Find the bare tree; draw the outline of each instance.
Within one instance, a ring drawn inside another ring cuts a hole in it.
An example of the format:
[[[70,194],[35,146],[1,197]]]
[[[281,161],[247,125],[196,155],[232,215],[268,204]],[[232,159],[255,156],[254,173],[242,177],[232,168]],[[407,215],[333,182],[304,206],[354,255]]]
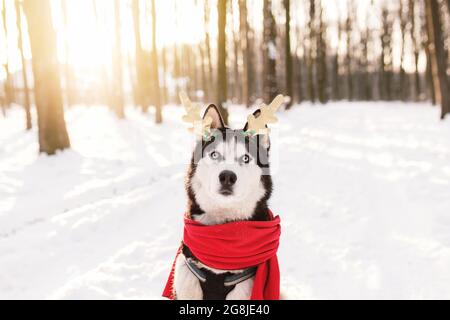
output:
[[[155,105],[155,123],[162,123],[162,110],[160,94],[159,74],[158,67],[158,56],[156,42],[156,9],[155,0],[152,0],[152,8],[151,12],[152,16],[152,73],[153,88],[152,92],[153,96],[153,100]]]
[[[297,22],[296,30],[297,38],[295,52],[295,68],[294,66],[295,74],[295,84],[296,100],[299,104],[303,99],[303,76],[302,78],[303,63],[305,55],[304,37],[301,35],[300,28],[299,24]],[[302,50],[303,51],[303,55],[299,52]]]
[[[308,76],[308,81],[307,79],[309,97],[310,101],[314,103],[315,101],[315,80],[314,82],[315,74],[314,70],[315,66],[315,54],[316,50],[315,46],[316,44],[315,37],[316,39],[315,24],[315,19],[316,13],[315,0],[309,0],[309,19],[308,23],[309,37],[309,45],[308,60],[307,62],[308,66],[307,70]]]
[[[361,46],[361,72],[363,73],[361,81],[362,90],[362,98],[365,100],[372,100],[372,86],[369,67],[370,63],[369,58],[369,43],[371,40],[371,33],[370,26],[366,25],[364,29],[365,30],[361,30],[361,42],[360,40]],[[369,14],[370,10],[367,11],[366,22],[369,18]]]
[[[233,88],[232,86],[233,92],[233,97],[237,100],[238,104],[242,102],[242,85],[241,81],[239,64],[240,54],[240,43],[238,33],[235,29],[235,20],[237,20],[235,11],[233,6],[233,2],[231,1],[229,2],[231,14],[231,25],[232,33],[233,53],[234,53],[233,60],[233,76],[232,80]]]
[[[240,36],[242,55],[242,91],[243,101],[248,107],[250,104],[250,97],[251,93],[250,84],[251,79],[250,70],[250,65],[251,55],[249,43],[249,29],[247,13],[247,5],[246,0],[239,0],[240,30]]]
[[[226,123],[228,123],[228,114],[225,109],[224,104],[227,99],[227,77],[226,54],[226,35],[225,30],[226,26],[227,4],[227,0],[218,0],[218,51],[217,92],[217,101],[218,105]]]
[[[166,105],[169,101],[169,95],[167,85],[166,78],[168,71],[167,51],[167,49],[164,45],[161,52],[162,67],[163,67],[161,83],[162,87],[161,91],[162,91],[161,103]]]
[[[74,78],[73,71],[70,64],[70,48],[69,43],[70,39],[69,34],[69,26],[67,4],[67,0],[61,1],[64,30],[65,34],[64,41],[64,49],[65,55],[64,74],[65,88],[66,102],[69,107],[70,106],[76,103],[76,83]]]
[[[337,34],[337,45],[336,50],[333,57],[333,67],[332,84],[333,100],[340,100],[342,96],[341,92],[340,69],[340,49],[342,40],[343,28],[341,20],[341,15],[339,10],[338,12],[336,24]]]
[[[379,86],[380,88],[381,98],[385,100],[392,100],[391,76],[392,78],[392,28],[393,22],[390,13],[385,4],[383,4],[381,16],[382,29],[381,36],[381,46],[382,46],[380,66],[380,81]]]
[[[347,4],[347,16],[345,24],[346,37],[347,45],[346,62],[347,74],[347,79],[348,101],[352,101],[354,97],[353,86],[353,82],[352,53],[353,48],[352,47],[352,35],[354,16],[354,0],[349,0]]]
[[[180,88],[180,84],[178,80],[182,75],[182,68],[180,60],[181,60],[181,53],[179,53],[178,42],[177,44],[176,39],[174,45],[173,43],[173,48],[172,52],[173,58],[172,57],[173,63],[172,75],[174,79],[175,77],[175,94],[177,101],[178,99],[178,95]],[[179,14],[178,5],[177,6],[177,1],[173,1],[173,10],[176,16]],[[175,20],[175,29],[178,33],[179,31],[178,21],[176,18]]]
[[[201,85],[204,95],[203,97],[205,101],[208,99],[209,93],[209,87],[208,78],[206,74],[207,72],[207,65],[206,52],[205,45],[201,43],[198,47],[201,61],[200,65],[201,71],[201,79],[202,85]]]
[[[420,83],[419,66],[419,48],[420,44],[419,39],[420,36],[416,33],[416,25],[415,0],[408,0],[409,8],[409,19],[411,23],[410,34],[413,46],[414,64],[415,69],[414,70],[414,97],[415,101],[419,101],[421,89]]]
[[[263,80],[263,87],[264,99],[267,101],[271,101],[276,97],[277,93],[276,62],[277,57],[276,40],[276,25],[274,17],[272,11],[272,0],[264,0],[263,11],[264,18],[263,19],[264,26],[263,31],[263,59],[264,63]]]
[[[50,5],[50,0],[44,0],[38,1],[32,0],[23,1],[25,14],[27,18],[33,66],[34,84],[34,92],[38,118],[39,138],[40,152],[44,152],[50,155],[55,154],[56,151],[70,147],[70,142],[65,123],[59,72],[57,61],[56,34],[53,28]],[[43,43],[42,39],[47,39]]]
[[[6,105],[11,104],[14,100],[14,90],[12,82],[12,78],[10,72],[9,63],[9,59],[8,50],[9,52],[8,43],[8,28],[6,8],[6,0],[3,0],[2,5],[2,18],[4,34],[6,40],[4,49],[6,54],[5,59],[3,66],[6,78],[5,79],[4,86]]]
[[[327,47],[325,37],[327,27],[323,15],[323,8],[320,0],[319,2],[319,23],[317,33],[317,78],[318,98],[321,103],[326,103],[328,100],[328,85],[327,62]]]
[[[209,83],[207,88],[205,88],[206,92],[206,99],[211,100],[213,99],[212,95],[214,79],[213,66],[211,54],[210,34],[209,31],[210,15],[209,0],[204,0],[204,24],[205,36],[206,56],[208,64],[208,72],[206,73],[207,77]]]
[[[293,68],[291,48],[291,40],[290,31],[291,25],[290,20],[291,22],[290,15],[290,0],[284,0],[283,3],[284,3],[285,15],[286,19],[285,26],[285,67],[286,95],[290,97],[290,100],[286,107],[288,110],[292,106],[293,100]]]
[[[17,41],[21,59],[22,71],[23,86],[24,102],[24,107],[26,114],[26,129],[28,130],[32,128],[31,114],[30,110],[31,106],[29,89],[28,83],[27,68],[25,57],[24,58],[23,41],[22,23],[21,14],[21,7],[19,0],[15,0],[16,22],[18,33],[18,37]]]
[[[113,71],[114,77],[113,96],[112,105],[116,113],[119,118],[124,118],[124,105],[123,82],[122,62],[121,35],[121,28],[120,5],[120,0],[114,0],[114,10],[115,32],[115,42],[113,50]]]
[[[405,11],[403,3],[403,0],[399,0],[399,5],[398,16],[400,24],[401,37],[400,65],[400,76],[397,96],[402,100],[406,100],[406,91],[407,87],[405,82],[406,80],[406,74],[404,66],[405,54],[405,46],[407,22],[407,16],[405,15]]]
[[[448,84],[447,69],[447,59],[444,47],[444,43],[442,33],[442,26],[440,16],[440,10],[438,0],[430,0],[425,2],[428,25],[428,32],[431,45],[430,44],[431,63],[434,86],[440,90],[436,91],[439,93],[438,100],[441,105],[441,119],[444,119],[447,114],[450,113],[450,88]]]
[[[149,78],[146,74],[147,69],[145,65],[145,55],[144,51],[142,47],[141,38],[140,11],[139,0],[132,0],[132,6],[133,22],[135,41],[135,59],[136,81],[136,100],[137,104],[141,107],[144,112],[146,112],[148,108],[148,99],[145,98],[148,92],[148,88],[146,88],[146,84],[149,82]]]
[[[429,28],[428,25],[427,12],[425,4],[425,0],[421,2],[419,2],[420,6],[420,11],[419,9],[421,24],[421,29],[420,27],[421,35],[421,45],[425,51],[426,57],[426,63],[425,78],[426,90],[428,95],[431,100],[432,105],[437,105],[436,98],[436,92],[433,79],[431,63],[431,58],[430,45],[431,47],[430,38],[428,32]]]

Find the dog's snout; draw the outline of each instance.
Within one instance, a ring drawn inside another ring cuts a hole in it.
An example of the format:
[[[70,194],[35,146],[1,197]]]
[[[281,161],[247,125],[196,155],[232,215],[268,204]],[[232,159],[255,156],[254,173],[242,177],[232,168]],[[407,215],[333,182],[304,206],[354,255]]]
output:
[[[226,169],[219,174],[219,178],[220,182],[223,187],[229,187],[233,186],[236,182],[237,181],[237,177],[235,173]]]

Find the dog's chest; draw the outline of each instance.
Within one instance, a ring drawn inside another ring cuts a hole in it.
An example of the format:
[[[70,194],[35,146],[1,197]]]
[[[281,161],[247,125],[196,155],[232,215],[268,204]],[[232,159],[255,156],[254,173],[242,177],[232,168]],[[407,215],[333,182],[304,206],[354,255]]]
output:
[[[207,278],[205,282],[200,281],[187,266],[186,262],[186,258],[184,254],[180,253],[176,260],[174,279],[174,287],[176,298],[180,300],[186,300],[190,299],[195,300],[246,300],[250,299],[254,281],[254,277],[250,278],[235,285],[229,286],[224,286],[224,278],[234,271],[218,270],[210,269],[205,272],[206,278]]]

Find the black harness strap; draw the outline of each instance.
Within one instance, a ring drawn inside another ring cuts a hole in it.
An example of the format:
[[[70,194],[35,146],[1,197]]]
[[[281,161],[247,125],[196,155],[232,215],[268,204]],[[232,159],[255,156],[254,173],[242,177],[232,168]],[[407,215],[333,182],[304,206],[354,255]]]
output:
[[[197,279],[199,279],[200,285],[202,289],[204,300],[225,300],[226,296],[234,289],[236,285],[252,277],[256,274],[256,267],[247,268],[241,272],[237,273],[228,272],[217,274],[207,269],[198,267],[196,263],[198,261],[187,246],[183,245],[182,251],[185,257],[186,264],[188,268]]]
[[[226,273],[231,273],[231,275],[224,277],[224,286],[234,286],[252,277],[256,274],[256,267],[252,267],[244,270],[244,271],[238,273],[234,273],[228,272]],[[202,282],[207,282],[207,276],[203,270],[197,266],[195,261],[191,258],[185,258],[186,264],[191,272]]]

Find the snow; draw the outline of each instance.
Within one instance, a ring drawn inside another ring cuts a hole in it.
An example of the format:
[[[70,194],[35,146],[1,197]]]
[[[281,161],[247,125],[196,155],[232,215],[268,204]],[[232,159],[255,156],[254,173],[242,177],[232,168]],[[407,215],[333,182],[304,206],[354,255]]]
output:
[[[381,103],[332,103],[326,106],[300,105],[280,115],[280,124],[273,129],[274,160],[277,164],[274,176],[275,190],[270,207],[282,217],[282,237],[279,253],[283,297],[293,299],[450,298],[450,121],[438,121],[440,111],[425,104]],[[70,108],[65,114],[73,148],[52,157],[37,154],[36,130],[24,132],[24,114],[20,108],[11,109],[6,118],[0,118],[0,298],[95,299],[159,299],[181,236],[183,211],[186,203],[183,181],[192,144],[181,122],[182,109],[171,105],[164,109],[165,123],[160,126],[153,124],[153,115],[144,116],[132,108],[127,109],[127,119],[120,121],[104,107],[79,107]],[[247,113],[244,108],[232,107],[231,120],[236,126],[242,126]]]

